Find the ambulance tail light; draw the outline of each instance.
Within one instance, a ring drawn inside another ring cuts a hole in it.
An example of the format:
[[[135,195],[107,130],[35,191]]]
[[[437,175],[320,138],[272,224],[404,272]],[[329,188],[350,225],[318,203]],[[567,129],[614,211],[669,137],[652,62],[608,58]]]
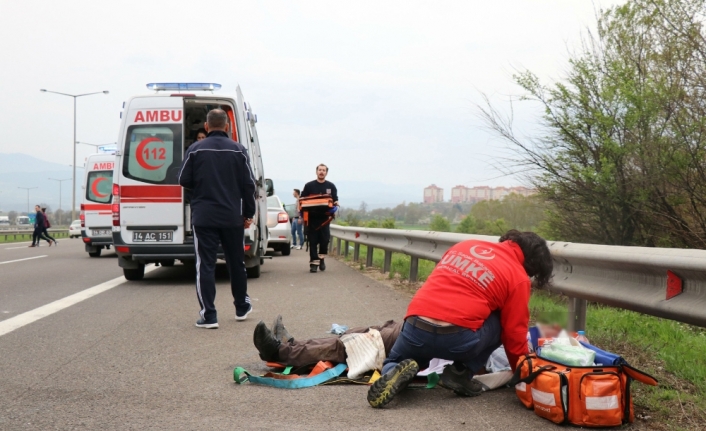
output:
[[[129,254],[130,252],[129,247],[125,246],[119,246],[115,247],[116,252],[121,253]]]
[[[120,225],[120,188],[118,184],[113,184],[113,194],[112,215],[112,225],[119,227]]]
[[[278,223],[285,223],[289,221],[289,218],[287,213],[285,212],[280,212],[278,215]]]
[[[84,243],[90,243],[91,239],[88,237],[84,237],[83,240]]]
[[[251,249],[251,245],[250,244],[246,244],[245,246],[244,244],[244,251],[249,251]]]
[[[84,228],[85,228],[85,208],[84,204],[81,204],[80,207],[80,216],[79,216],[81,223],[81,227]]]

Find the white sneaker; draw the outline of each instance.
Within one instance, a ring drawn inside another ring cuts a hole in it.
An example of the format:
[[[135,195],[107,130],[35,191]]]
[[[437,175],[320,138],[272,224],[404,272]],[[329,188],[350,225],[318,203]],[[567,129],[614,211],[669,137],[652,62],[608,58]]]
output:
[[[297,250],[301,250],[302,246],[297,246],[296,248]]]

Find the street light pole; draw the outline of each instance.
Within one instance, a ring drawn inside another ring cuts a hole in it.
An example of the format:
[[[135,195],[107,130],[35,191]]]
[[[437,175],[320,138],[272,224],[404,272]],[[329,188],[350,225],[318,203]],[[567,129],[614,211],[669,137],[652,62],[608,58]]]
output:
[[[65,179],[60,179],[48,178],[49,180],[53,180],[59,182],[60,192],[60,202],[59,209],[62,209],[62,182],[65,181],[71,180],[73,178]]]
[[[41,93],[42,92],[52,93],[72,97],[74,102],[73,106],[74,110],[73,121],[73,139],[72,143],[73,147],[73,176],[72,199],[72,206],[71,210],[72,216],[72,220],[76,219],[75,218],[76,188],[76,98],[86,96],[97,94],[108,94],[110,91],[95,92],[75,95],[53,91],[51,91],[44,89],[40,89]]]
[[[30,201],[29,200],[29,190],[33,189],[37,189],[39,187],[17,187],[20,189],[25,189],[27,192],[27,215],[29,216]]]
[[[102,147],[109,145],[117,145],[117,143],[99,144],[95,144],[83,142],[78,142],[77,140],[76,144],[80,144],[92,146],[96,148],[96,153],[98,153],[99,148]]]

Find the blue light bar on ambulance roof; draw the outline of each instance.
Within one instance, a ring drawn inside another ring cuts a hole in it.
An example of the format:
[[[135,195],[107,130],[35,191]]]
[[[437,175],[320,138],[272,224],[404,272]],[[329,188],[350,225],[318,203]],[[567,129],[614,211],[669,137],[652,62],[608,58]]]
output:
[[[149,90],[160,91],[213,91],[221,89],[221,85],[216,83],[150,83],[146,85]]]

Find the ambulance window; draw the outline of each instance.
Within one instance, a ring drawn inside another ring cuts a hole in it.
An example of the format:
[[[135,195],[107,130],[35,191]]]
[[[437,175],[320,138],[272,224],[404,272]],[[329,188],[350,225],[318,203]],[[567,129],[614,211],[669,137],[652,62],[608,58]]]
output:
[[[88,175],[86,190],[86,196],[87,200],[98,203],[110,203],[112,198],[112,189],[113,171],[91,171]]]
[[[127,141],[125,145],[125,154],[123,166],[123,173],[126,177],[153,184],[177,184],[182,158],[182,133],[180,124],[171,124],[169,125],[149,125],[129,126],[127,134]]]

